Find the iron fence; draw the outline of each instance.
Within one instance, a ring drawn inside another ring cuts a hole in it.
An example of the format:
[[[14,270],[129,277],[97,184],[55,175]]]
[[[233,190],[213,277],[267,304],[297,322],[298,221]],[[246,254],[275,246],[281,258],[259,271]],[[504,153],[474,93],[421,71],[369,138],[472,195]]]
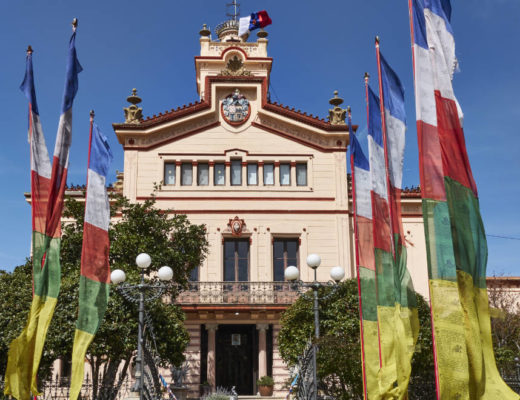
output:
[[[102,384],[102,378],[99,379],[99,383],[96,385],[88,374],[82,385],[80,396],[80,400],[123,400],[130,396],[133,379],[128,376],[123,379],[120,384],[116,385],[112,384]],[[38,396],[38,400],[69,400],[70,379],[56,376],[51,379],[43,381],[39,383],[40,396]],[[4,396],[4,379],[0,376],[0,399],[5,400],[10,399],[10,396]],[[120,382],[117,377],[114,382]]]

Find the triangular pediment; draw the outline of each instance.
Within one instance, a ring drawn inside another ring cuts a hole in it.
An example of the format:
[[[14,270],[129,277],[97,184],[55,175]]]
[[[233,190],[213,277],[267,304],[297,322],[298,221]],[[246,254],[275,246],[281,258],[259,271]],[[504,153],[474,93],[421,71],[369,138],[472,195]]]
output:
[[[267,132],[287,138],[322,151],[337,151],[346,150],[349,142],[348,129],[345,125],[332,125],[327,121],[275,103],[267,102],[267,78],[246,76],[218,76],[206,78],[206,98],[198,102],[149,117],[133,124],[114,124],[114,129],[121,144],[127,149],[141,149],[154,148],[180,139],[188,136],[195,135],[218,126],[237,134],[252,126],[263,129]],[[243,123],[233,124],[223,114],[223,100],[235,91],[241,92],[249,99],[251,115],[246,118]]]

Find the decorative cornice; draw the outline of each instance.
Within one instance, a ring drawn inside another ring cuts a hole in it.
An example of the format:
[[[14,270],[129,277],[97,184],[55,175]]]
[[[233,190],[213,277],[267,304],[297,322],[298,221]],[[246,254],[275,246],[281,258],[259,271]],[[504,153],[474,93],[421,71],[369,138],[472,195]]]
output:
[[[127,144],[123,145],[124,150],[135,150],[144,151],[156,148],[172,142],[215,127],[220,126],[220,122],[215,120],[213,116],[195,122],[198,123],[187,124],[180,129],[178,127],[173,134],[171,131],[166,131],[162,133],[141,138],[132,138],[128,139]]]
[[[258,119],[258,122],[253,122],[252,125],[256,127],[278,135],[324,152],[346,151],[348,143],[348,139],[343,141],[341,146],[337,146],[337,137],[333,137],[329,138],[296,128],[282,121],[271,118],[265,117]],[[344,134],[347,132],[341,132]]]
[[[274,102],[272,103],[266,103],[263,107],[264,109],[278,114],[304,123],[318,128],[327,131],[331,131],[348,132],[348,126],[344,125],[332,125],[328,122],[323,119],[321,119],[317,116],[296,110],[287,106]],[[353,124],[353,131],[356,132],[358,126]]]
[[[117,123],[112,123],[114,130],[126,130],[145,129],[167,122],[187,116],[210,108],[210,104],[203,101],[197,101],[194,103],[189,103],[188,105],[184,105],[163,113],[155,114],[151,117],[149,116],[141,120],[139,124]]]

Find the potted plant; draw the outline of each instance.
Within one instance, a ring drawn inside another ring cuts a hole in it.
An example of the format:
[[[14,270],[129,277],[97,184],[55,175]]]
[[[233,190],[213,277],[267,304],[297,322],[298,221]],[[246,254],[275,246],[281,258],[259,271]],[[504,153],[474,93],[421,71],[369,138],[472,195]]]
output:
[[[261,396],[271,396],[273,395],[273,391],[274,381],[272,377],[268,376],[264,376],[257,380],[257,382],[258,390]]]

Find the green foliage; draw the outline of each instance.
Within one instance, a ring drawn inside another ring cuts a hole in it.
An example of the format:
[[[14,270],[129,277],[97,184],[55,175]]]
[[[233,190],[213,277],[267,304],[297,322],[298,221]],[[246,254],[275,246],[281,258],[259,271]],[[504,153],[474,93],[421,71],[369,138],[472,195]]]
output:
[[[337,291],[327,299],[320,302],[320,331],[319,350],[317,359],[318,367],[318,378],[325,394],[338,399],[362,399],[362,378],[359,322],[358,291],[356,280],[348,280],[341,283]],[[281,356],[288,365],[292,366],[298,364],[298,358],[303,352],[309,338],[314,337],[314,319],[312,307],[312,302],[301,297],[283,314],[281,321],[282,326],[278,339]],[[419,314],[421,326],[417,348],[412,361],[412,369],[413,381],[430,387],[433,382],[433,358],[431,332],[428,306],[421,296],[417,294]],[[319,292],[320,296],[330,293],[331,288],[321,288]]]
[[[506,376],[513,375],[516,368],[517,360],[520,355],[520,304],[518,300],[518,291],[510,288],[499,279],[494,280],[488,289],[488,294],[490,307],[492,334],[493,344],[497,366],[500,371]]]
[[[262,376],[261,378],[257,380],[257,385],[260,386],[273,386],[274,384],[274,380],[272,377],[268,376]]]
[[[135,255],[146,251],[151,257],[153,263],[148,272],[153,275],[162,265],[168,265],[174,270],[174,281],[182,285],[186,284],[190,271],[201,264],[206,255],[208,246],[205,227],[201,225],[192,225],[184,214],[169,217],[167,212],[156,209],[154,199],[138,204],[131,204],[126,198],[118,197],[111,200],[112,221],[109,230],[111,244],[110,253],[111,270],[119,268],[125,271],[128,283],[138,283],[140,273],[135,265]],[[64,216],[72,221],[63,225],[61,252],[62,278],[61,289],[55,313],[48,332],[40,370],[40,380],[48,377],[51,362],[59,357],[70,361],[77,315],[83,227],[84,204],[67,198]],[[137,345],[137,306],[126,301],[111,288],[108,307],[102,324],[89,349],[88,359],[94,371],[94,380],[101,371],[105,381],[112,382],[120,365],[126,374],[131,356]],[[0,289],[4,295],[0,297],[0,330],[5,333],[0,337],[0,376],[5,370],[9,342],[19,334],[25,325],[31,301],[31,264],[29,260],[25,265],[17,267],[11,274],[0,271]],[[189,336],[184,326],[184,314],[178,305],[163,302],[159,299],[146,306],[153,321],[161,364],[180,365],[184,359],[183,353],[189,341]],[[166,292],[170,298],[174,298],[176,294],[173,286]]]
[[[204,400],[230,400],[230,397],[233,395],[230,390],[227,389],[222,387],[217,387],[216,390],[202,398]]]

